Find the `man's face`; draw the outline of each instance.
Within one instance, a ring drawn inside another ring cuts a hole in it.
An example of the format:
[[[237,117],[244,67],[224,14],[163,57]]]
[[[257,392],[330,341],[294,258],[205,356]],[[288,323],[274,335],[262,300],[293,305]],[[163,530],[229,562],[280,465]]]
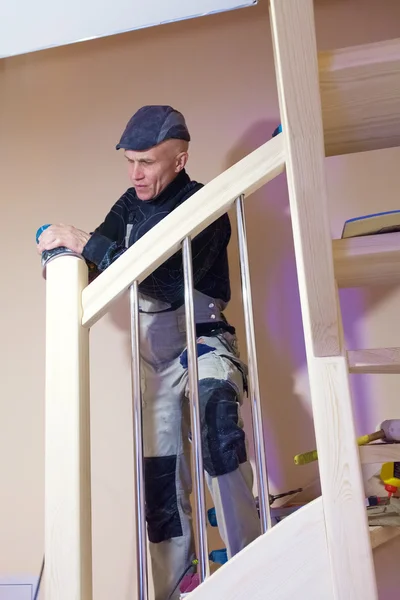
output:
[[[130,180],[136,192],[138,198],[143,201],[148,201],[157,197],[173,180],[176,176],[184,167],[188,158],[187,149],[187,144],[179,140],[168,140],[146,151],[141,151],[125,150],[125,156],[128,161],[128,171]]]

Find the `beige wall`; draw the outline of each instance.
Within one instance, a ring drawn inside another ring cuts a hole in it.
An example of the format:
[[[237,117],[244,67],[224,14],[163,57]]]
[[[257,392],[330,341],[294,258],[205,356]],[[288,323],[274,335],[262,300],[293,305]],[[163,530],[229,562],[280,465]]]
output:
[[[44,222],[70,222],[88,231],[97,225],[128,184],[122,158],[113,147],[130,114],[144,103],[172,103],[185,113],[193,137],[189,174],[205,182],[270,137],[279,120],[266,0],[257,7],[0,61],[0,193],[2,277],[0,328],[2,335],[0,393],[0,575],[38,573],[43,551],[44,283],[34,245],[35,229]],[[293,455],[314,447],[300,314],[285,180],[283,175],[248,200],[247,217],[266,436],[273,490],[281,491],[311,482],[316,477],[316,465],[300,468],[293,466]],[[91,333],[92,363],[94,570],[96,600],[133,598],[131,443],[129,364],[126,302],[121,302]],[[334,159],[327,161],[333,235],[339,236],[344,219],[370,211],[398,208],[400,178],[398,149]],[[316,0],[319,47],[323,49],[399,36],[400,4],[395,0]],[[342,295],[349,346],[399,345],[399,290],[346,290]],[[374,429],[378,419],[397,415],[399,377],[353,378],[358,432]],[[381,549],[376,557],[383,600],[400,582],[391,555]],[[235,238],[231,245],[233,298],[229,311],[244,344]],[[389,556],[393,569],[384,569]]]

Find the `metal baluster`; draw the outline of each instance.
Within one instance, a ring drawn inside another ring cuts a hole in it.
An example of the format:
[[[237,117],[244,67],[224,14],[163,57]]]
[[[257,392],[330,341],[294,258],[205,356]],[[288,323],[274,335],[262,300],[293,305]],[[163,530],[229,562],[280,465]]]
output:
[[[193,452],[195,479],[195,495],[197,514],[196,528],[197,556],[199,563],[199,577],[201,583],[209,574],[208,547],[207,543],[205,497],[201,435],[198,382],[197,345],[197,341],[194,314],[193,289],[193,273],[192,262],[191,241],[188,236],[183,242],[183,261],[186,323],[188,366],[190,412],[191,422]]]
[[[249,388],[254,436],[255,454],[261,528],[262,534],[272,526],[269,498],[269,489],[262,421],[256,349],[252,300],[245,221],[244,206],[244,194],[236,200],[238,234],[241,280],[245,322],[249,377]]]
[[[145,499],[143,461],[142,405],[140,365],[140,346],[139,313],[138,284],[136,280],[130,288],[131,334],[132,367],[131,369],[133,402],[134,468],[136,533],[137,581],[137,600],[148,600],[147,548],[145,509]]]

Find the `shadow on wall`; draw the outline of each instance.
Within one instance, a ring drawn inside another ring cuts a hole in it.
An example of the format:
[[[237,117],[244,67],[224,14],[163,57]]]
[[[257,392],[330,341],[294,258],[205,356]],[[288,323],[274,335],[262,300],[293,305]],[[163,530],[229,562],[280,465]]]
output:
[[[341,308],[344,334],[345,332],[346,345],[348,349],[356,349],[366,347],[361,332],[357,324],[361,316],[365,315],[368,311],[373,309],[373,306],[368,303],[365,291],[361,288],[356,288],[352,289],[340,289],[339,294]],[[350,381],[352,393],[354,417],[358,436],[370,432],[370,416],[368,412],[368,404],[366,401],[370,395],[369,382],[370,375],[350,375]]]
[[[375,152],[329,157],[326,162],[328,188],[331,198],[330,212],[332,236],[340,239],[344,220],[365,214],[398,208],[393,176],[391,178],[391,151],[385,150]],[[340,289],[340,298],[345,336],[347,349],[355,349],[398,345],[396,328],[391,326],[391,320],[383,317],[384,306],[396,292],[396,287],[388,285],[383,286]],[[374,430],[380,417],[385,414],[385,400],[390,404],[389,398],[377,398],[376,393],[383,376],[375,375],[350,375],[357,436]]]
[[[283,173],[246,200],[246,219],[259,371],[265,438],[271,487],[281,491],[310,482],[318,476],[317,463],[297,468],[292,460],[295,454],[315,448],[315,439],[308,380],[304,341],[286,177]],[[389,286],[369,289],[358,288],[340,290],[340,296],[346,345],[350,349],[369,347],[365,337],[365,316],[373,312],[394,290]],[[371,382],[370,376],[350,375],[357,436],[372,431],[375,427]],[[231,210],[235,241],[230,247],[232,302],[227,316],[237,325],[243,355],[245,348],[245,334],[241,301],[239,268],[237,256],[235,212]],[[278,122],[261,121],[254,124],[242,137],[227,156],[227,168],[270,139]],[[244,415],[247,431],[251,431],[250,406],[247,402]],[[327,164],[327,168],[346,168],[340,161],[338,165]]]
[[[384,303],[395,291],[394,285],[366,288],[352,288],[340,290],[340,298],[347,349],[353,350],[372,347],[364,333],[366,328],[362,318],[379,310],[379,305]],[[377,424],[375,415],[378,409],[377,402],[382,403],[382,399],[376,398],[374,383],[376,375],[359,375],[351,374],[350,378],[357,435],[362,435],[374,431]],[[386,322],[382,322],[383,334],[389,333],[381,337],[391,340],[393,336]],[[372,345],[382,347],[391,345],[391,341],[382,340],[378,344]],[[390,414],[385,418],[391,418]]]
[[[252,289],[264,431],[271,489],[280,492],[302,485],[305,479],[313,480],[316,476],[316,464],[301,468],[294,465],[293,455],[316,447],[309,398],[309,392],[304,343],[286,179],[283,173],[263,187],[246,200],[246,221]],[[245,355],[245,335],[241,299],[239,266],[237,256],[236,220],[232,214],[233,240],[230,249],[232,292],[232,302],[228,316],[237,327],[243,355]],[[270,139],[278,122],[261,121],[254,124],[242,137],[228,155],[226,167],[230,166]],[[244,414],[247,431],[251,429],[250,405],[246,403]]]

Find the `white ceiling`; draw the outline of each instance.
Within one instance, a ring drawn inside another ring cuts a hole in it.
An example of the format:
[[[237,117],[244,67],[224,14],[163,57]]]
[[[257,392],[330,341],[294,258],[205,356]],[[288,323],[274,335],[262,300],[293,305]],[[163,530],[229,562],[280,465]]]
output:
[[[85,40],[119,33],[127,31],[234,9],[256,4],[258,0],[0,0],[0,58],[26,53],[46,48],[63,45]]]

